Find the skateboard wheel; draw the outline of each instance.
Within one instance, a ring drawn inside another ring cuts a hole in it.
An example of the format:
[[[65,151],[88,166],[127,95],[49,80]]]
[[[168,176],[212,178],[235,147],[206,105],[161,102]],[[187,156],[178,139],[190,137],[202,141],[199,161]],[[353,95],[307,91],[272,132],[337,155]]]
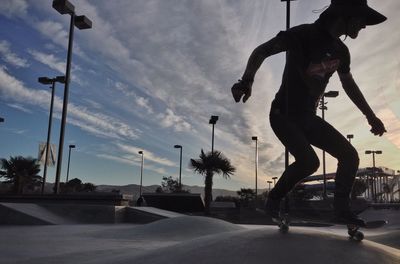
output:
[[[289,229],[289,226],[286,224],[281,224],[279,227],[280,231],[283,233],[287,233]]]
[[[349,230],[348,233],[351,239],[352,239],[356,241],[362,241],[364,239],[364,235],[363,233],[359,231],[355,231]]]

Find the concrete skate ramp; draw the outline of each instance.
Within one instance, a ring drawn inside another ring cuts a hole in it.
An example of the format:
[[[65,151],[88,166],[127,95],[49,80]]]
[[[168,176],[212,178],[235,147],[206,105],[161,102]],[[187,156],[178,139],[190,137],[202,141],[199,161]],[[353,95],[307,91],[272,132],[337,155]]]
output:
[[[44,208],[36,204],[26,203],[0,203],[0,215],[2,216],[0,220],[0,224],[26,225],[43,225],[50,224],[48,225],[65,224],[72,224],[72,221],[63,217],[59,216]]]
[[[316,263],[333,264],[361,264],[365,263],[394,264],[400,263],[400,250],[365,240],[359,243],[349,240],[345,234],[339,235],[332,233],[325,229],[292,227],[288,234],[283,234],[278,231],[276,226],[257,226],[247,227],[235,225],[221,220],[203,217],[186,216],[166,219],[143,225],[122,224],[118,225],[72,225],[21,227],[11,226],[0,228],[0,252],[2,263],[49,263],[70,264],[74,263],[119,264],[127,264],[138,263],[144,264],[177,263],[234,264],[238,263],[265,264],[285,263],[308,264]]]
[[[369,239],[375,242],[399,249],[400,249],[400,230],[395,230],[379,235],[373,236]]]
[[[287,234],[283,234],[275,230],[267,229],[249,230],[226,233],[205,237],[159,250],[156,254],[150,254],[134,259],[139,263],[150,263],[154,264],[165,263],[165,259],[169,263],[230,263],[253,263],[251,264],[264,263],[272,264],[279,263],[313,263],[336,264],[340,263],[353,264],[369,263],[394,264],[400,263],[400,252],[399,250],[368,241],[364,241],[360,243],[352,241],[345,237],[303,228],[294,228]],[[122,261],[118,263],[130,263],[127,261]]]
[[[94,234],[96,237],[117,239],[140,239],[147,240],[152,239],[172,241],[178,241],[191,239],[204,236],[241,230],[245,230],[245,228],[228,222],[217,219],[197,216],[180,216],[176,217],[170,218],[157,221],[128,230],[124,227],[121,227],[120,231],[124,230],[123,232],[119,232],[115,229],[101,232],[100,234]]]

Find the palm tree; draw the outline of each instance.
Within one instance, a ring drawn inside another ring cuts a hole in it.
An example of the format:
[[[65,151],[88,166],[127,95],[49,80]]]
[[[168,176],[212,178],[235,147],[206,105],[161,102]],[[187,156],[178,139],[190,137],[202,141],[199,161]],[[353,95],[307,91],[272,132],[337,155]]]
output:
[[[38,175],[40,171],[40,165],[36,159],[30,157],[26,158],[21,156],[11,157],[9,160],[5,159],[1,159],[1,164],[0,177],[3,177],[7,179],[4,183],[11,183],[13,186],[13,193],[22,194],[25,188],[28,188],[33,190],[35,186],[40,186],[42,181],[42,177]]]
[[[204,191],[205,201],[205,214],[208,215],[210,214],[210,206],[212,198],[212,193],[213,177],[214,173],[221,174],[225,179],[229,178],[234,173],[236,169],[231,165],[230,160],[225,157],[220,151],[217,151],[205,153],[202,149],[198,159],[190,159],[190,167],[196,172],[205,176],[205,187]]]

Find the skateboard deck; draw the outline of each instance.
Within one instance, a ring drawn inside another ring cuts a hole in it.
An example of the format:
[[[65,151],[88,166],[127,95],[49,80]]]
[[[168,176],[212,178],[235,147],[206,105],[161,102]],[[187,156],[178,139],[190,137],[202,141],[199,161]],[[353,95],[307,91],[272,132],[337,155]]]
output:
[[[284,233],[288,232],[291,225],[311,224],[330,225],[342,225],[347,227],[348,231],[349,238],[358,241],[362,241],[364,238],[364,233],[359,228],[366,229],[373,229],[380,228],[384,226],[388,223],[386,220],[381,220],[365,221],[364,225],[359,225],[350,223],[336,222],[330,219],[321,219],[302,217],[291,217],[287,214],[285,214],[278,219],[272,219],[278,226],[280,231]]]

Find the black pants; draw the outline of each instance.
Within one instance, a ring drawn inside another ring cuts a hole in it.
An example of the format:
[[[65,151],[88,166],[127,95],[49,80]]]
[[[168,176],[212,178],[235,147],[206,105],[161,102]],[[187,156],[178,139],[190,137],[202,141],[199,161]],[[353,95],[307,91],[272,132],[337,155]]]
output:
[[[345,200],[349,198],[358,168],[359,162],[358,153],[345,137],[340,134],[335,128],[321,118],[312,113],[288,117],[276,110],[272,109],[270,115],[270,121],[272,129],[276,135],[283,144],[294,157],[295,161],[286,169],[274,188],[271,190],[270,197],[276,199],[282,198],[301,180],[317,171],[320,164],[317,156],[311,145],[324,150],[338,160],[338,164],[336,176],[335,200]]]

